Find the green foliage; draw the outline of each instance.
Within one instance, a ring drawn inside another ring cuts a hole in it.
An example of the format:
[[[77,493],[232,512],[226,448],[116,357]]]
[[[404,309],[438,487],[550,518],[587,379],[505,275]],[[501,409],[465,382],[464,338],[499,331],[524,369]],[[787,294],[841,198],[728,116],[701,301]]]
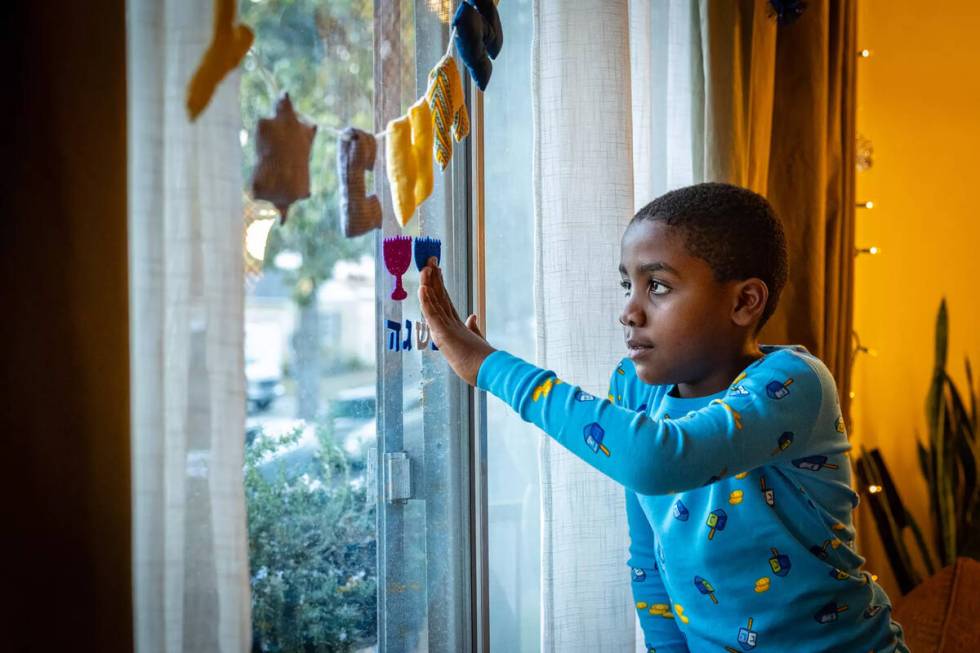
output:
[[[977,407],[978,397],[969,360],[965,360],[967,401],[947,371],[948,341],[948,310],[943,298],[936,319],[933,373],[926,399],[928,438],[923,444],[917,433],[915,439],[920,468],[928,487],[931,517],[933,546],[940,568],[953,564],[959,555],[980,560],[980,485],[978,477],[980,450]],[[903,592],[908,592],[921,581],[922,575],[912,561],[902,536],[907,528],[916,542],[927,576],[936,570],[923,533],[899,497],[886,465],[878,450],[867,451],[862,448],[856,467],[860,485],[869,500],[874,518],[897,580]],[[873,486],[879,489],[872,494],[866,490]]]
[[[343,450],[334,441],[329,428],[318,427],[319,450],[302,474],[277,461],[273,454],[299,442],[303,427],[278,439],[259,434],[246,449],[245,488],[248,511],[248,535],[251,572],[253,651],[292,653],[348,652],[376,641],[376,575],[375,510],[367,502],[363,483],[352,482],[349,462]]]
[[[947,372],[948,332],[948,315],[945,299],[941,302],[936,323],[934,368],[926,403],[926,413],[929,437],[925,445],[916,438],[920,468],[927,481],[934,524],[934,543],[940,566],[951,565],[960,554],[980,559],[980,535],[977,531],[980,524],[980,486],[978,482],[977,402],[969,360],[965,360],[969,410],[961,392]]]

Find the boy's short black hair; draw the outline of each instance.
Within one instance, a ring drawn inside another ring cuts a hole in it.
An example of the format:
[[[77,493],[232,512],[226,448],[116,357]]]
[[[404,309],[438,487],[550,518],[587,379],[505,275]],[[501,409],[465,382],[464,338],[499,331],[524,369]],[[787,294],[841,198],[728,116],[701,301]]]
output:
[[[757,278],[764,281],[769,291],[768,299],[756,329],[760,330],[775,310],[788,274],[787,246],[782,224],[768,201],[762,196],[746,188],[724,183],[703,183],[671,191],[650,202],[636,213],[629,225],[642,220],[661,221],[680,230],[689,253],[706,261],[719,282]]]

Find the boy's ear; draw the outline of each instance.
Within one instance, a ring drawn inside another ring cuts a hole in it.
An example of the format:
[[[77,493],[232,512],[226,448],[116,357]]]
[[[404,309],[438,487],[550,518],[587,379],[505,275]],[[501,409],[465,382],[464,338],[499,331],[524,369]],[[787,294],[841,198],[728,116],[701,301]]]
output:
[[[734,302],[731,316],[734,323],[740,326],[748,327],[758,322],[766,306],[768,298],[768,289],[764,281],[758,278],[750,278],[735,283],[734,290]]]

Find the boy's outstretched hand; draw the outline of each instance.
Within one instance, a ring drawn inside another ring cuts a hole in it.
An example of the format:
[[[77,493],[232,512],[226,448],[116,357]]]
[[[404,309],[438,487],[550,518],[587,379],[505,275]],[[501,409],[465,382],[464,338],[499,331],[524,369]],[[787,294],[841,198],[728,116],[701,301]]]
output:
[[[421,272],[420,276],[419,299],[423,315],[428,326],[433,340],[455,373],[470,385],[475,385],[478,372],[483,361],[494,350],[485,339],[477,324],[476,314],[471,314],[465,323],[460,319],[448,295],[435,257],[431,257]]]

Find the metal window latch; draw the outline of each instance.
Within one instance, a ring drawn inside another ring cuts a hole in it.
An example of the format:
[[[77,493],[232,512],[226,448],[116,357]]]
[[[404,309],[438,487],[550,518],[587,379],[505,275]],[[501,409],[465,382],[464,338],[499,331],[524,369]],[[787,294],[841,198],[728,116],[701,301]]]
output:
[[[387,452],[384,454],[385,480],[384,487],[385,501],[392,503],[404,502],[411,498],[411,462],[406,452]]]

